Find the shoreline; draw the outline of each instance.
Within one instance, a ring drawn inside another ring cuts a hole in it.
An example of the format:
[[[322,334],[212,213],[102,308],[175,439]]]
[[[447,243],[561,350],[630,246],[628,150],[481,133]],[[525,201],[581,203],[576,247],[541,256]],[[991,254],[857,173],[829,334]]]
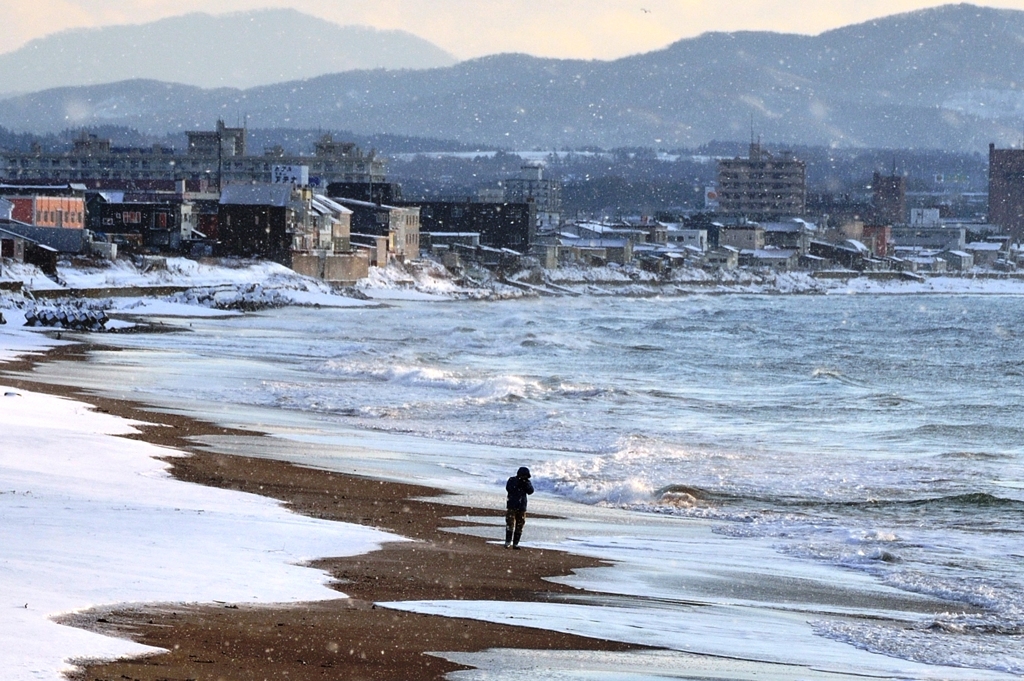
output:
[[[316,306],[323,305],[360,306],[410,300],[478,300],[499,301],[511,298],[565,296],[642,298],[702,295],[834,295],[857,294],[876,296],[925,295],[1024,295],[1024,273],[989,271],[909,274],[894,272],[858,272],[843,270],[805,271],[771,271],[740,269],[712,272],[691,268],[667,275],[654,274],[635,267],[568,267],[542,271],[523,271],[506,278],[491,278],[480,282],[464,281],[428,259],[381,269],[362,286],[337,290],[288,270],[255,261],[203,263],[183,258],[169,259],[165,269],[143,272],[127,261],[104,267],[65,267],[66,288],[55,285],[33,290],[26,282],[34,280],[26,271],[14,271],[14,278],[0,280],[0,284],[18,284],[9,293],[25,298],[23,304],[55,305],[67,299],[178,299],[177,304],[209,306],[216,297],[211,290],[234,290],[235,294],[217,302],[217,307],[243,310],[283,304]],[[206,290],[200,302],[189,292]]]
[[[58,620],[63,623],[169,650],[163,654],[119,661],[75,661],[81,668],[71,679],[250,678],[254,668],[276,678],[319,679],[326,673],[358,678],[442,679],[448,672],[469,668],[428,654],[432,652],[473,652],[496,648],[607,651],[639,650],[639,646],[515,626],[404,612],[375,606],[377,602],[405,600],[475,600],[538,601],[581,591],[545,579],[608,563],[567,553],[533,549],[513,553],[470,534],[444,531],[444,527],[479,526],[457,518],[468,509],[430,499],[446,494],[444,490],[323,471],[278,461],[205,452],[190,437],[245,433],[180,415],[163,413],[148,404],[90,394],[85,390],[11,376],[54,359],[83,361],[93,344],[86,341],[0,364],[4,382],[15,388],[79,400],[101,412],[140,422],[137,434],[123,436],[182,451],[188,456],[166,458],[170,474],[179,480],[270,497],[281,501],[288,510],[315,518],[374,526],[414,540],[383,544],[381,550],[347,558],[321,557],[308,564],[332,576],[332,586],[350,598],[285,606],[251,606],[227,604],[152,604],[141,606],[102,606]],[[504,515],[502,510],[473,509],[473,515]]]
[[[370,597],[336,605],[343,609],[359,606],[381,615],[358,641],[376,644],[388,640],[388,648],[350,647],[344,654],[379,656],[356,670],[389,670],[394,656],[403,655],[412,659],[405,664],[421,674],[423,648],[410,649],[402,636],[419,636],[420,628],[436,634],[434,620],[404,619],[379,614],[382,609],[444,616],[450,621],[480,620],[498,627],[493,639],[502,650],[459,652],[468,642],[454,634],[464,632],[453,628],[450,639],[434,639],[454,645],[430,646],[441,658],[481,670],[456,676],[512,678],[528,668],[540,671],[547,662],[556,665],[571,662],[597,673],[619,664],[623,674],[645,672],[645,667],[655,658],[671,664],[673,672],[721,667],[723,678],[749,678],[722,660],[741,660],[751,678],[789,678],[821,669],[829,680],[875,674],[881,678],[931,678],[937,665],[952,679],[1006,678],[1006,665],[980,660],[966,673],[957,670],[961,665],[933,654],[920,659],[913,645],[919,636],[946,638],[945,623],[996,612],[971,601],[937,592],[934,588],[921,590],[888,583],[876,570],[847,570],[850,566],[781,553],[771,538],[758,534],[749,538],[718,532],[719,524],[573,502],[571,494],[542,494],[530,517],[538,519],[528,539],[554,549],[612,562],[612,566],[598,571],[581,570],[563,581],[580,588],[574,595],[530,592],[518,601],[503,594],[491,599],[456,594],[461,600],[386,601],[374,611],[374,602],[384,599],[383,587],[398,589],[412,599],[417,594],[415,588],[439,589],[436,570],[424,581],[422,573],[405,580],[405,567],[400,555],[388,576],[392,579],[382,584],[381,571],[335,572],[333,577],[349,581],[335,587],[352,594],[361,583]],[[264,322],[257,318],[242,326],[249,330],[235,341],[230,326],[216,320],[196,325],[196,342],[188,334],[164,342],[162,334],[123,343],[115,337],[67,337],[82,341],[78,346],[27,361],[34,369],[16,375],[29,383],[63,384],[82,401],[97,404],[94,393],[134,409],[136,422],[160,423],[160,411],[187,415],[193,428],[211,421],[229,427],[209,435],[182,431],[180,437],[196,436],[177,449],[190,451],[195,448],[236,456],[224,460],[240,462],[240,469],[230,475],[208,462],[192,474],[218,478],[216,485],[239,488],[271,479],[274,484],[287,483],[293,472],[276,475],[268,468],[252,481],[247,460],[236,455],[291,462],[299,466],[341,472],[342,476],[373,476],[367,517],[354,520],[376,524],[406,522],[421,506],[403,513],[408,497],[383,502],[378,479],[448,490],[449,496],[430,500],[449,503],[455,507],[445,523],[452,533],[477,536],[486,556],[494,556],[486,541],[498,541],[501,495],[496,493],[512,460],[541,466],[554,459],[556,467],[541,474],[543,480],[558,479],[559,455],[542,449],[534,451],[529,441],[499,437],[501,430],[485,441],[438,449],[435,439],[420,443],[415,431],[411,442],[398,428],[396,437],[389,430],[326,421],[299,409],[293,414],[294,402],[279,399],[280,394],[305,394],[311,384],[334,396],[328,404],[337,409],[354,405],[377,405],[391,399],[395,387],[410,384],[403,373],[384,384],[386,395],[364,381],[353,385],[334,382],[329,371],[324,378],[308,375],[319,363],[304,363],[294,382],[289,371],[277,365],[283,348],[304,357],[302,336],[278,349],[266,343],[278,328],[303,330],[316,311],[287,311],[281,319]],[[51,607],[37,613],[74,612],[94,604],[128,603],[120,609],[96,609],[77,622],[104,631],[152,634],[151,645],[169,645],[166,630],[193,637],[179,674],[147,675],[131,667],[118,672],[124,678],[207,679],[207,668],[220,663],[261,670],[266,661],[257,644],[281,651],[276,639],[299,637],[316,643],[312,648],[289,647],[298,661],[307,667],[315,659],[321,674],[329,675],[337,660],[322,649],[339,656],[339,640],[328,633],[343,629],[342,635],[354,641],[355,620],[346,619],[343,627],[321,606],[340,594],[331,593],[328,582],[331,572],[297,575],[297,585],[307,580],[318,583],[316,591],[270,599],[243,593],[236,597],[234,587],[248,569],[248,559],[222,572],[211,563],[210,572],[222,587],[206,590],[203,571],[180,566],[201,565],[205,556],[218,554],[222,535],[229,543],[236,536],[248,550],[250,542],[262,542],[253,563],[263,555],[277,554],[288,542],[268,543],[249,530],[205,536],[202,524],[196,526],[196,537],[206,540],[164,546],[164,557],[188,546],[206,546],[209,550],[175,563],[179,577],[128,598],[134,574],[149,574],[151,569],[141,564],[137,573],[123,569],[132,556],[142,555],[143,545],[109,563],[111,571],[120,571],[120,586],[114,581],[102,597],[80,599],[67,607]],[[536,628],[547,647],[548,631],[586,636],[593,640],[567,646],[575,651],[517,649],[502,637],[500,625],[513,624]],[[364,526],[324,524],[289,561],[280,565],[312,565],[316,556],[349,555],[346,539],[327,548],[322,537],[335,532],[355,532]],[[449,328],[449,318],[435,323],[436,308],[416,306],[409,325],[392,335],[406,340],[403,347],[416,345],[436,328]],[[165,505],[176,513],[180,498],[217,493],[210,486],[187,487],[161,469],[152,468],[178,490]],[[475,305],[459,330],[483,329],[488,338],[507,325],[504,317],[490,325],[481,317],[492,313]],[[97,655],[140,654],[133,643],[82,648],[72,657],[79,660],[99,649]],[[640,649],[624,653],[579,650],[596,640],[629,642]],[[90,565],[102,570],[109,556],[118,556],[116,536],[105,554],[90,551],[91,543],[80,546]],[[177,542],[189,532],[167,532],[160,522],[145,533],[153,543]],[[852,535],[855,547],[907,541],[896,535]],[[523,376],[522,362],[504,364],[487,373],[487,377]],[[538,319],[563,319],[565,306],[556,300],[538,310]],[[371,312],[358,321],[371,329],[392,319],[392,312]],[[746,315],[749,309],[774,314],[774,309],[738,300],[725,307]],[[128,440],[100,442],[96,454],[137,445]],[[259,376],[268,392],[263,397],[236,394],[250,391],[252,377]],[[220,352],[201,352],[206,338],[223,338],[227,344]],[[584,301],[580,311],[583,320],[599,317],[601,306]],[[313,492],[328,504],[325,513],[335,513],[339,508],[316,482]],[[170,467],[162,454],[143,444],[148,462]],[[235,497],[235,504],[264,503],[275,495],[262,491],[260,498]],[[463,339],[428,346],[433,351],[472,345]],[[66,646],[51,649],[50,660],[72,658]],[[891,633],[889,647],[873,645],[868,637]],[[538,329],[517,330],[511,340],[536,338]],[[193,351],[204,361],[221,358],[208,372],[204,364],[191,365]],[[245,615],[218,599],[234,601],[236,604],[262,602],[261,608],[242,605]],[[851,303],[849,310],[873,313],[874,303]],[[521,319],[523,311],[536,310],[532,300],[506,318]],[[462,392],[478,384],[447,380],[442,387],[458,386]],[[136,483],[125,477],[115,490],[137,490]],[[286,602],[293,611],[287,620],[273,604]],[[279,491],[275,499],[302,492],[301,485]],[[349,316],[346,312],[330,327],[343,330]],[[247,653],[238,653],[231,644],[245,638]],[[199,600],[214,605],[212,610],[181,602]],[[887,554],[860,553],[867,560],[884,560]],[[171,424],[154,432],[170,441]],[[377,340],[380,334],[361,332],[353,338]],[[313,356],[336,357],[335,345]],[[882,312],[898,311],[902,303],[891,301]],[[960,316],[960,303],[940,306]],[[255,581],[258,590],[270,588],[275,581]],[[988,302],[983,310],[1001,311],[998,301]],[[325,516],[324,505],[311,507],[318,519]],[[397,512],[380,521],[381,506]],[[641,317],[665,317],[659,307]],[[350,340],[350,335],[341,331],[337,348]],[[117,519],[105,523],[109,528],[127,527]],[[41,566],[55,551],[37,554]],[[312,521],[296,515],[290,520],[298,525]],[[817,302],[819,312],[832,308],[826,301]],[[189,506],[203,514],[205,501]],[[317,609],[316,621],[306,622],[311,609]],[[36,427],[43,437],[49,428],[42,422]],[[143,610],[133,610],[131,603],[148,603]],[[498,585],[510,584],[505,575],[498,575]],[[76,356],[87,355],[88,363],[75,363]],[[75,632],[47,621],[49,628]],[[121,469],[117,464],[107,468],[112,476]],[[248,361],[256,360],[258,369],[250,372]],[[269,622],[269,611],[283,618]],[[51,393],[62,388],[36,386]],[[971,641],[949,642],[969,648]],[[296,389],[281,393],[278,384]],[[380,671],[380,678],[392,678],[389,671]],[[125,432],[114,425],[106,433]],[[159,570],[160,559],[147,561]],[[30,453],[33,440],[23,438]],[[689,479],[687,470],[674,477]],[[71,411],[54,404],[55,412]],[[390,638],[379,637],[380,626]],[[26,400],[47,400],[40,395]],[[153,404],[157,415],[146,410]],[[792,302],[779,309],[792,309]]]

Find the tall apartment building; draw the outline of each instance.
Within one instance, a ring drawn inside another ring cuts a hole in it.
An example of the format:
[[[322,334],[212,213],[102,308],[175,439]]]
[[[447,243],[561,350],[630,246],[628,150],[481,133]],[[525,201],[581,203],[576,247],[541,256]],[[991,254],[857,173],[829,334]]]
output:
[[[511,178],[504,181],[504,201],[515,204],[531,203],[536,205],[536,228],[539,232],[557,229],[560,223],[560,215],[562,207],[561,181],[543,178],[543,167],[538,165],[523,165],[519,178]]]
[[[790,152],[783,152],[777,157],[762,148],[760,144],[751,142],[748,158],[721,159],[718,163],[718,178],[719,212],[759,220],[770,220],[800,216],[805,212],[806,192],[806,163],[795,158]]]
[[[989,172],[988,223],[1000,226],[1003,232],[1009,234],[1017,241],[1024,239],[1024,149],[996,149],[994,144],[989,144]]]
[[[885,176],[878,172],[874,172],[872,180],[872,189],[873,193],[872,206],[872,221],[877,224],[904,224],[907,220],[906,178],[901,175],[894,174]]]
[[[186,132],[188,140],[187,154],[191,156],[210,157],[208,158],[241,157],[246,155],[246,128],[227,128],[222,120],[218,120],[215,131],[190,131]]]
[[[365,153],[354,144],[336,142],[327,134],[316,145],[313,156],[287,155],[279,148],[268,149],[261,155],[247,155],[245,128],[228,128],[219,120],[215,131],[188,131],[188,147],[184,155],[171,148],[155,145],[150,148],[119,148],[112,146],[111,141],[84,134],[75,142],[72,150],[66,153],[20,152],[0,152],[0,177],[11,182],[65,183],[72,182],[83,183],[92,188],[121,188],[131,184],[153,187],[184,180],[201,191],[231,184],[272,183],[275,166],[308,167],[309,181],[324,187],[333,182],[384,183],[386,163],[373,152]]]

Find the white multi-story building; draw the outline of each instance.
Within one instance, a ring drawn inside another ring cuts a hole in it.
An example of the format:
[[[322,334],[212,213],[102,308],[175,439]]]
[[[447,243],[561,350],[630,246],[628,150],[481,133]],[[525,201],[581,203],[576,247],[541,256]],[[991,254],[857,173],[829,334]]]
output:
[[[543,167],[538,165],[524,165],[518,178],[512,178],[504,181],[504,191],[505,201],[511,203],[535,203],[537,211],[537,231],[554,231],[559,227],[562,204],[561,181],[543,178]]]

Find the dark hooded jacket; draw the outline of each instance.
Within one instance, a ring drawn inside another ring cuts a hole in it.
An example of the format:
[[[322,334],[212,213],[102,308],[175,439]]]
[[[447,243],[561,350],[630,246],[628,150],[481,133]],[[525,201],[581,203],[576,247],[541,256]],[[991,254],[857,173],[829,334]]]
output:
[[[534,493],[534,488],[530,479],[530,473],[528,469],[524,467],[519,469],[517,475],[509,478],[506,485],[506,490],[508,494],[507,506],[507,510],[526,511],[527,507],[528,495]]]

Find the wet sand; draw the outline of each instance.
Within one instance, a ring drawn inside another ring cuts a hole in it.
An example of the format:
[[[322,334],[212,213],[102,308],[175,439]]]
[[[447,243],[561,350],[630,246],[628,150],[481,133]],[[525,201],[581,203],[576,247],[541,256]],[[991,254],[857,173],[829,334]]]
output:
[[[571,574],[574,570],[602,565],[600,561],[559,552],[530,549],[511,551],[480,537],[443,531],[465,523],[452,517],[465,516],[466,508],[442,503],[440,490],[318,470],[266,459],[208,453],[190,438],[242,433],[183,416],[161,413],[142,404],[95,395],[70,388],[4,375],[1,382],[25,390],[58,395],[86,402],[100,411],[147,423],[131,437],[188,453],[188,457],[168,457],[171,474],[184,481],[263,495],[281,500],[290,510],[313,517],[372,526],[415,540],[385,544],[381,550],[348,558],[323,557],[311,565],[332,575],[335,587],[351,598],[287,606],[177,605],[98,609],[63,620],[67,623],[169,650],[164,654],[131,660],[89,663],[74,678],[87,681],[218,679],[437,679],[462,667],[428,653],[480,651],[493,648],[626,651],[638,647],[535,629],[399,612],[378,607],[373,603],[404,600],[473,600],[540,601],[578,591],[544,578]],[[0,365],[0,372],[24,372],[49,359],[86,359],[88,346],[67,346],[43,355]],[[474,508],[474,516],[489,514]]]

